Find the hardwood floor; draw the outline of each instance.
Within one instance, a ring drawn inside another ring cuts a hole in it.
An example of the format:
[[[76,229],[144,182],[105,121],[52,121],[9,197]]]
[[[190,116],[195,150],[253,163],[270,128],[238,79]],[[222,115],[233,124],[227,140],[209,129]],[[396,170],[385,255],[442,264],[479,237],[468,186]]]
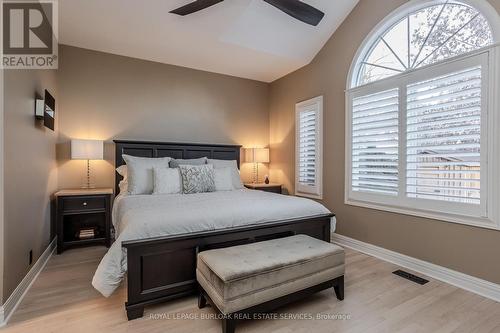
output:
[[[397,266],[346,248],[347,259],[345,301],[338,302],[332,290],[323,291],[305,300],[281,309],[277,314],[288,319],[272,320],[253,320],[240,323],[236,332],[273,332],[277,333],[300,332],[426,332],[500,332],[500,304],[485,298],[432,279],[424,287],[391,274]],[[201,320],[201,315],[207,317],[216,313],[210,308],[198,310],[196,297],[190,297],[165,304],[146,308],[145,315],[142,319],[127,321],[123,304],[126,298],[126,291],[123,286],[111,297],[107,299],[99,295],[90,284],[93,273],[106,249],[102,246],[72,250],[53,256],[44,270],[39,276],[6,327],[3,332],[139,332],[220,333],[220,321],[212,318]],[[321,315],[329,318],[311,320],[289,319],[294,314],[305,317]]]

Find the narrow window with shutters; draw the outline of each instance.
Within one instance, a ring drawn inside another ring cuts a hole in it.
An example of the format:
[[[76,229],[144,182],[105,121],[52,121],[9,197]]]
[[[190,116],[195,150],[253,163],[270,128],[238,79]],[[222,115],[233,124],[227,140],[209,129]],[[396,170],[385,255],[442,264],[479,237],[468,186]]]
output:
[[[296,104],[296,170],[295,191],[297,195],[315,198],[322,198],[322,116],[323,100],[321,96],[307,101]]]

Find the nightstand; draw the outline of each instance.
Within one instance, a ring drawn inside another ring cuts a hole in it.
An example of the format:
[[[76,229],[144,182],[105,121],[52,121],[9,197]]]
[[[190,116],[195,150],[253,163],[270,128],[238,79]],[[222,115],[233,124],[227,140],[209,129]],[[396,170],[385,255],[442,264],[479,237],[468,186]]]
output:
[[[267,184],[263,183],[248,183],[244,185],[246,186],[245,187],[249,189],[259,190],[269,192],[281,194],[282,192],[282,186],[281,184],[271,183]]]
[[[62,190],[55,193],[57,209],[57,224],[56,228],[57,236],[57,254],[61,253],[68,248],[77,246],[101,244],[109,247],[111,243],[111,204],[113,193],[113,189],[76,189],[74,190]]]

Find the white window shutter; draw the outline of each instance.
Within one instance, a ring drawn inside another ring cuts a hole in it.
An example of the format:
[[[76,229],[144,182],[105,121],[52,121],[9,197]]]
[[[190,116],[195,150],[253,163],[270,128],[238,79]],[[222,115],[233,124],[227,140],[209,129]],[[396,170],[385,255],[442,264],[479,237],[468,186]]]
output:
[[[352,192],[366,192],[387,195],[398,195],[398,166],[399,160],[398,145],[399,139],[398,114],[399,110],[398,105],[399,96],[397,88],[354,98],[352,104],[352,133],[351,176]]]
[[[407,90],[407,141],[406,145],[407,159],[407,197],[435,200],[439,200],[480,205],[481,136],[481,65],[447,75],[408,85]]]
[[[347,92],[348,104],[346,138],[348,147],[346,154],[346,203],[359,206],[490,228],[500,229],[500,210],[497,204],[499,195],[498,184],[500,177],[498,142],[499,113],[497,92],[500,81],[500,47],[434,65],[365,86],[355,88]]]
[[[295,184],[295,195],[310,197],[320,199],[322,198],[322,150],[323,146],[322,142],[323,138],[322,134],[323,102],[322,96],[296,104],[296,161]]]

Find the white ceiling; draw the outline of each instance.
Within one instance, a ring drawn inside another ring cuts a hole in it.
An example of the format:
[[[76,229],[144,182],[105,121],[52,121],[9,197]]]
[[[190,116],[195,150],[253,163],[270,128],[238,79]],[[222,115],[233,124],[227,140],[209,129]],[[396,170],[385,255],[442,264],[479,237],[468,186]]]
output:
[[[309,63],[356,4],[359,0],[302,0],[307,3],[323,11],[326,15],[318,26],[314,27],[296,20],[261,0],[228,0],[196,13],[183,17],[168,13],[173,9],[188,3],[192,0],[59,0],[59,11],[60,43],[85,48],[143,59],[268,82],[275,80]]]

